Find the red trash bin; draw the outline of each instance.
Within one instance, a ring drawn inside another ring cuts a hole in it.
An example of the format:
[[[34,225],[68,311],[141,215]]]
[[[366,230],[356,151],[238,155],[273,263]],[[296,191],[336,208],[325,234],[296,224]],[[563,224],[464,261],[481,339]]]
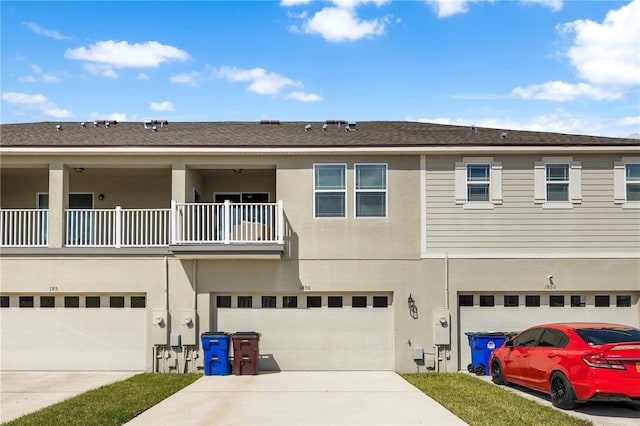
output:
[[[259,374],[259,333],[253,332],[239,332],[232,335],[232,343],[234,356],[233,365],[233,371],[235,375],[255,375]]]

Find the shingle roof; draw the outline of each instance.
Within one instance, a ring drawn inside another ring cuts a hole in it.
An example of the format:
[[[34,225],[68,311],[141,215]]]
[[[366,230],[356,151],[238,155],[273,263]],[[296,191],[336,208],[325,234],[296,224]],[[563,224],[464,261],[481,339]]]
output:
[[[321,130],[324,122],[281,122],[277,124],[261,124],[257,122],[172,122],[165,126],[157,125],[157,131],[145,129],[143,122],[120,122],[106,127],[102,124],[95,128],[90,121],[83,129],[79,122],[47,122],[16,124],[4,124],[0,126],[0,146],[5,147],[138,147],[300,147],[330,148],[341,147],[411,147],[450,146],[454,147],[493,146],[499,147],[514,146],[639,146],[640,139],[615,138],[482,128],[473,129],[469,127],[413,122],[381,121],[357,122],[357,131],[345,131],[345,125],[328,124],[326,131]],[[311,130],[305,131],[306,125],[311,125]],[[56,130],[58,124],[63,130]]]

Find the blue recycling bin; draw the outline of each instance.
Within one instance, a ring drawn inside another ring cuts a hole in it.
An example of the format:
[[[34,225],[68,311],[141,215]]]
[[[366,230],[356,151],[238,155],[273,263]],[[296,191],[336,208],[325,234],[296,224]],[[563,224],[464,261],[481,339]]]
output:
[[[230,337],[227,333],[219,332],[207,332],[202,334],[201,338],[204,355],[204,368],[206,376],[215,375],[230,375],[229,346]]]
[[[471,358],[472,362],[467,366],[468,371],[476,374],[477,375],[487,375],[489,371],[489,360],[493,351],[501,346],[504,342],[506,340],[507,334],[502,332],[466,332],[468,339],[471,352]]]

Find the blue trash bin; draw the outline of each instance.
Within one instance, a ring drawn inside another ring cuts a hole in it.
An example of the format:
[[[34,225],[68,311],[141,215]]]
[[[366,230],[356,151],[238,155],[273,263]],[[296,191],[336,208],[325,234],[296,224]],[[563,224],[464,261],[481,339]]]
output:
[[[466,334],[468,338],[470,349],[471,347],[471,358],[472,362],[467,366],[468,371],[476,374],[477,375],[487,375],[489,371],[489,360],[492,352],[503,344],[506,339],[507,333],[499,332],[467,332]]]
[[[207,332],[202,334],[201,338],[204,355],[204,368],[206,376],[215,375],[230,375],[229,346],[230,337],[227,333],[219,332]]]

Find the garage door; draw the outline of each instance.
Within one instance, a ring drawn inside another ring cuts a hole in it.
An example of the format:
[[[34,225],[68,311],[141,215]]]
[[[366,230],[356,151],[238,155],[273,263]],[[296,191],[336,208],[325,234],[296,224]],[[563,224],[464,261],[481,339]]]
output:
[[[393,370],[393,326],[390,295],[304,295],[288,296],[276,295],[214,295],[212,301],[219,331],[233,332],[240,331],[254,331],[260,333],[261,370]]]
[[[144,371],[146,367],[146,309],[122,308],[48,308],[34,307],[30,308],[11,307],[0,309],[1,349],[0,368],[4,371],[32,371],[36,370],[49,371]]]
[[[459,368],[465,370],[471,361],[471,353],[466,332],[476,332],[491,331],[512,332],[519,331],[536,324],[556,322],[583,321],[598,321],[638,325],[638,294],[608,294],[604,293],[590,294],[545,294],[483,293],[479,294],[461,293],[458,296],[459,322],[460,327],[459,340]]]

